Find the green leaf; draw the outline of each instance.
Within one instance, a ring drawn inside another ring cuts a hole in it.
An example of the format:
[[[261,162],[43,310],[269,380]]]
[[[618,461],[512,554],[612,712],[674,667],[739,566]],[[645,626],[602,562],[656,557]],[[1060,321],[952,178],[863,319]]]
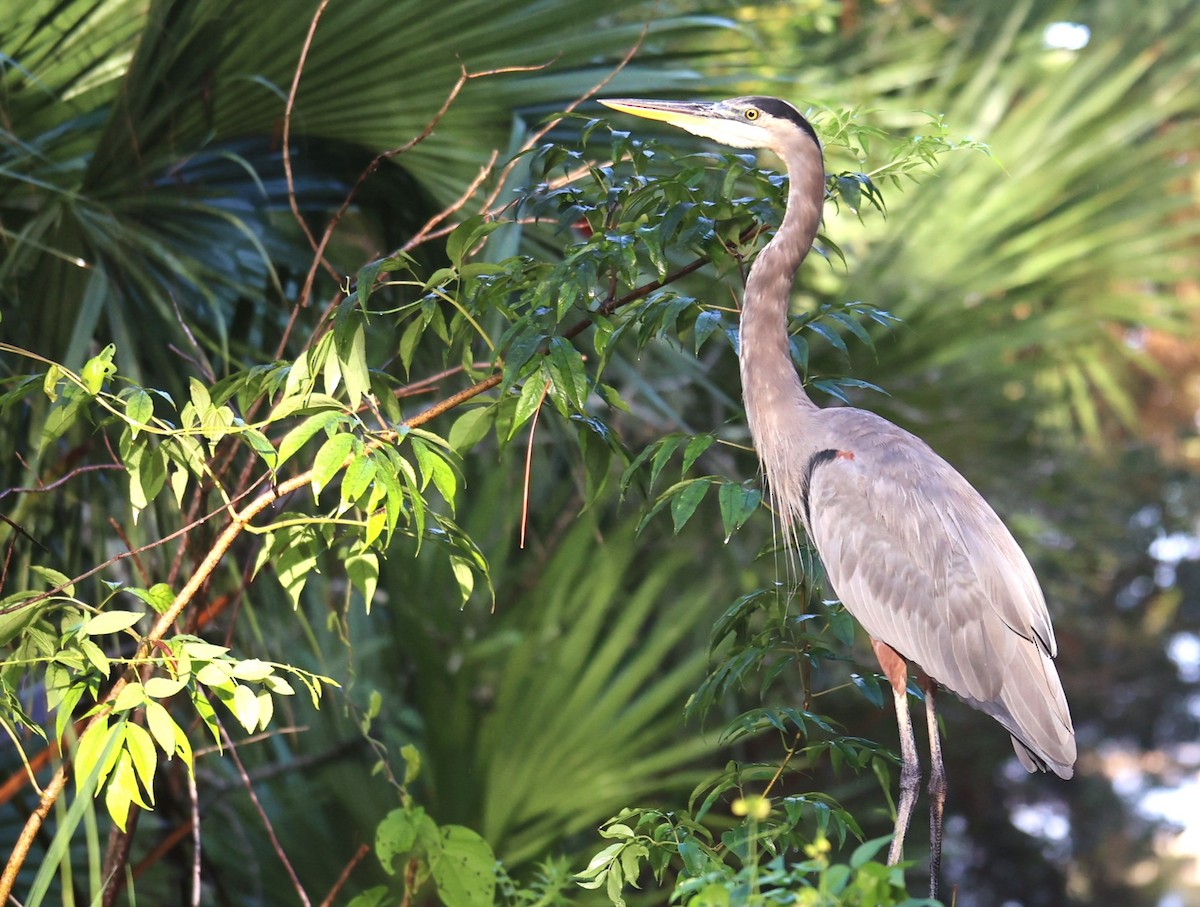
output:
[[[276,468],[280,467],[296,453],[306,443],[319,432],[330,430],[345,420],[346,416],[337,412],[321,412],[307,418],[297,426],[288,432],[280,442],[276,464]]]
[[[451,825],[441,828],[442,852],[433,869],[433,877],[443,904],[447,907],[491,907],[495,898],[496,880],[495,869],[496,857],[487,842],[475,832],[463,826]]]
[[[387,907],[394,902],[389,889],[385,886],[377,886],[360,892],[348,903],[346,907]]]
[[[189,377],[188,382],[189,386],[191,407],[199,424],[203,424],[211,415],[214,409],[208,388],[195,377]]]
[[[73,384],[64,389],[63,393],[52,406],[44,422],[38,448],[39,453],[43,453],[74,424],[83,410],[83,404],[87,398],[85,394]]]
[[[511,440],[524,423],[530,419],[540,406],[547,391],[547,384],[539,371],[527,378],[519,394],[512,421],[506,440]]]
[[[347,575],[353,588],[357,589],[363,597],[365,610],[369,613],[379,578],[379,558],[375,553],[363,551],[349,556],[344,563]]]
[[[154,699],[163,699],[172,697],[182,691],[186,685],[186,680],[162,676],[153,676],[144,681],[144,688],[146,695]]]
[[[240,437],[269,468],[273,469],[277,466],[278,455],[276,450],[269,439],[259,430],[247,427],[240,432]]]
[[[62,594],[72,599],[75,595],[75,589],[72,580],[61,572],[52,568],[36,565],[31,565],[30,570],[46,581],[50,588],[59,588]]]
[[[421,761],[420,752],[413,744],[405,744],[401,749],[401,755],[405,763],[404,784],[409,785],[413,783],[419,776],[421,768]]]
[[[756,510],[761,502],[761,491],[757,488],[749,488],[741,484],[727,482],[720,486],[718,496],[726,542],[738,530],[739,530]]]
[[[342,481],[341,494],[343,510],[360,499],[370,486],[376,474],[376,461],[363,451],[359,451],[347,467]]]
[[[288,681],[278,675],[272,674],[264,679],[264,684],[269,691],[277,695],[294,695],[295,691]]]
[[[59,397],[57,386],[64,375],[64,371],[62,367],[56,364],[53,364],[48,367],[43,380],[43,391],[51,403],[56,403]]]
[[[830,628],[837,640],[846,648],[852,646],[855,638],[856,624],[853,618],[845,608],[840,606],[835,606],[829,611],[828,618]]]
[[[154,740],[168,758],[172,758],[176,752],[176,734],[180,729],[165,707],[157,702],[151,701],[146,704],[145,711],[148,729]]]
[[[678,533],[690,519],[703,499],[711,483],[711,478],[704,477],[680,483],[675,487],[671,504],[671,510],[674,528],[674,533]]]
[[[697,316],[694,328],[694,352],[698,354],[704,344],[712,334],[721,328],[723,323],[723,315],[719,312],[705,310]]]
[[[84,783],[94,771],[98,771],[97,785],[102,785],[120,752],[120,743],[123,739],[123,719],[109,726],[108,719],[101,718],[90,725],[79,740],[74,753],[74,769],[73,773],[78,789],[82,789]]]
[[[456,499],[458,482],[454,469],[444,458],[440,450],[416,437],[412,437],[412,446],[421,474],[422,479],[420,488],[424,490],[431,479],[453,512]]]
[[[550,342],[548,357],[548,368],[553,384],[553,389],[557,389],[577,412],[585,411],[589,388],[589,380],[582,356],[572,343],[560,337],[554,337]]]
[[[685,441],[685,436],[681,434],[674,434],[666,437],[661,440],[653,454],[650,482],[651,488],[656,483],[659,475],[670,458],[678,448]]]
[[[238,680],[249,681],[262,681],[268,676],[274,673],[274,666],[261,660],[252,658],[232,663],[232,676]]]
[[[125,462],[126,469],[130,477],[130,502],[133,507],[135,522],[139,513],[153,501],[165,484],[167,459],[160,446],[147,443],[139,446]]]
[[[459,589],[461,601],[464,606],[473,592],[475,580],[474,572],[470,563],[466,560],[456,556],[451,556],[451,562],[452,570]]]
[[[824,337],[835,349],[844,354],[848,354],[848,350],[845,343],[839,334],[827,326],[817,321],[813,321],[806,325],[807,329]]]
[[[868,862],[874,859],[891,841],[891,835],[886,835],[865,842],[857,847],[850,857],[849,864],[851,868],[858,869]]]
[[[126,829],[130,810],[136,796],[140,797],[134,772],[127,751],[121,749],[112,773],[104,789],[104,798],[105,806],[113,822],[123,833]]]
[[[231,701],[226,699],[226,704],[230,706],[231,710],[239,722],[247,732],[252,733],[259,725],[261,715],[259,701],[254,690],[242,684],[236,684]]]
[[[504,367],[504,388],[511,386],[521,375],[527,363],[542,350],[546,340],[546,334],[536,331],[529,331],[514,336],[505,354]]]
[[[165,583],[156,583],[149,590],[133,587],[124,590],[138,598],[152,607],[156,613],[162,614],[166,612],[174,602],[175,594],[169,585]]]
[[[883,708],[885,701],[880,685],[876,677],[869,675],[861,675],[857,673],[851,673],[851,679],[854,685],[866,699],[878,708]]]
[[[461,454],[473,447],[486,436],[495,421],[496,411],[495,406],[478,406],[468,410],[456,419],[451,428],[448,437],[449,444],[455,451]]]
[[[394,863],[395,857],[406,855],[415,845],[417,833],[416,820],[412,812],[404,809],[394,809],[377,825],[375,848],[377,856],[384,869],[390,874],[395,874],[396,870]],[[421,816],[424,816],[423,810],[417,809]]]
[[[353,451],[359,444],[358,439],[351,433],[339,433],[328,439],[318,450],[313,463],[311,481],[314,497],[318,497],[321,491],[341,470]]]
[[[711,434],[702,434],[692,438],[685,449],[681,470],[681,474],[685,474],[695,462],[715,441],[715,437]]]
[[[316,569],[318,562],[318,547],[308,533],[301,529],[293,532],[279,534],[289,542],[279,552],[275,567],[276,574],[292,602],[294,609],[299,607],[299,599],[310,572]]]
[[[229,661],[214,661],[204,665],[195,672],[195,681],[214,690],[223,689],[232,689],[232,667]]]
[[[130,428],[132,437],[136,438],[139,431],[153,418],[153,402],[150,395],[140,388],[134,388],[125,401],[125,414],[131,423]]]
[[[484,238],[501,226],[502,221],[485,221],[481,215],[473,215],[462,222],[449,236],[446,243],[446,255],[456,270],[460,268],[469,253]]]
[[[418,857],[414,881],[417,887],[429,876],[432,865],[437,863],[441,855],[442,841],[437,825],[419,806],[394,810],[378,825],[376,836],[376,852],[385,870],[392,874],[396,872],[398,858]]]
[[[126,745],[136,776],[149,799],[151,805],[154,800],[154,780],[158,759],[154,739],[146,729],[131,721],[125,724]]]
[[[81,631],[88,636],[99,636],[119,632],[135,625],[146,615],[142,612],[138,612],[122,610],[112,610],[95,615],[85,622]]]
[[[147,700],[147,695],[142,683],[134,681],[127,684],[120,692],[113,703],[112,708],[114,712],[121,712],[133,710],[141,707]]]
[[[102,676],[107,678],[111,669],[111,663],[107,656],[100,647],[90,639],[82,639],[79,644],[81,650],[90,663],[99,671]]]
[[[28,591],[12,595],[0,600],[0,646],[5,646],[25,630],[45,609],[49,605],[49,601],[45,599],[35,604],[27,605],[18,604],[24,599],[34,598],[41,593],[34,590]]]
[[[401,335],[399,346],[399,352],[401,360],[407,374],[411,368],[412,361],[426,328],[424,321],[420,318],[414,318]]]
[[[346,396],[351,409],[358,409],[364,397],[371,391],[371,372],[367,365],[366,340],[365,325],[358,319],[343,319],[334,327],[334,347],[338,369],[346,389]]]

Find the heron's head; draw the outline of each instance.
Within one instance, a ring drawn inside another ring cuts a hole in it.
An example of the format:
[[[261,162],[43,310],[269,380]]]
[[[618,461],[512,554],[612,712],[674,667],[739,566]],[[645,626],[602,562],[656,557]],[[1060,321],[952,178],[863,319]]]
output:
[[[690,101],[686,102],[634,99],[604,99],[600,102],[613,109],[641,117],[664,122],[726,145],[738,148],[759,148],[778,151],[786,147],[799,136],[805,136],[819,146],[819,141],[813,128],[793,105],[777,98],[751,96],[713,102]]]

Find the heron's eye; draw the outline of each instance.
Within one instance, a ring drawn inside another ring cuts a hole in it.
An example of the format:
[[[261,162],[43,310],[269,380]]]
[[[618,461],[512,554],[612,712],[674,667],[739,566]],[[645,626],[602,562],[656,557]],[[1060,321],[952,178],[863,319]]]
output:
[[[759,110],[755,108],[749,108],[744,111],[744,117],[748,120],[753,121],[758,119],[760,114]]]

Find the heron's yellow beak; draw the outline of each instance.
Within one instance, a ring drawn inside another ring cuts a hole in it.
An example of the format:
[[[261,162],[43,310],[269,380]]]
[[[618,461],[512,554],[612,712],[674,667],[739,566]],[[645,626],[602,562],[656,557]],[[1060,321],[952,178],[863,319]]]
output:
[[[599,99],[601,103],[612,109],[651,120],[660,121],[690,131],[703,124],[713,122],[715,104],[704,102],[689,101],[685,102],[619,98],[616,99]]]

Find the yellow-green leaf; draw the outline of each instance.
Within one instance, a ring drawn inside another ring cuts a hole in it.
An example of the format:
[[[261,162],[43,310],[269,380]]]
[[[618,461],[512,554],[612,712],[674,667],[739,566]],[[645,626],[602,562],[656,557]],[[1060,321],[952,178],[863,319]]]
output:
[[[260,715],[259,701],[254,691],[249,687],[240,684],[235,687],[232,700],[227,702],[239,722],[247,732],[253,732],[258,726]]]
[[[136,681],[128,684],[120,691],[113,705],[114,712],[128,711],[140,707],[148,700],[145,689],[141,683]]]
[[[232,676],[237,679],[245,681],[261,681],[274,672],[274,667],[269,663],[256,659],[247,659],[232,664]]]
[[[125,414],[130,423],[131,437],[136,438],[138,434],[149,422],[153,415],[153,402],[151,396],[140,388],[135,388],[125,400]]]
[[[147,730],[139,725],[129,722],[126,726],[126,745],[137,777],[152,804],[154,799],[154,777],[157,766],[157,752],[153,738]]]
[[[141,612],[122,610],[104,611],[92,617],[82,626],[83,633],[89,636],[96,636],[109,634],[122,631],[131,627],[142,619],[145,615]]]
[[[158,702],[151,701],[146,704],[146,716],[148,729],[153,738],[163,752],[170,758],[174,756],[176,751],[176,735],[177,725],[166,708]]]
[[[187,685],[183,680],[161,676],[155,676],[145,680],[144,689],[147,696],[153,699],[162,699],[169,698],[179,693]]]
[[[340,433],[325,441],[315,456],[312,471],[312,485],[314,496],[319,496],[320,492],[343,467],[357,443],[356,437],[348,433]]]

